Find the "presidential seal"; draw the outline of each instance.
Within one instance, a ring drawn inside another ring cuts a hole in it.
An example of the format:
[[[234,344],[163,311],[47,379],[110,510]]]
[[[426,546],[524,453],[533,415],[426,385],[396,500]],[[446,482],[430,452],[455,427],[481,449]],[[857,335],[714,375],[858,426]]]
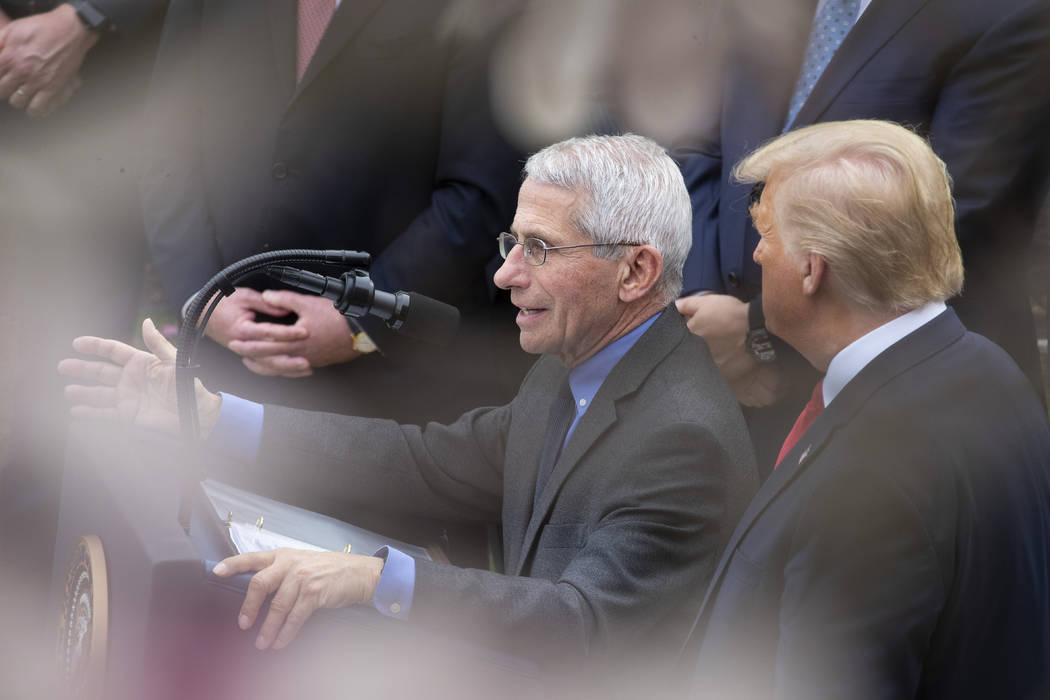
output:
[[[100,697],[103,685],[106,659],[108,616],[108,588],[105,559],[101,541],[97,536],[89,535],[80,539],[73,553],[67,574],[58,644],[61,677],[72,698]]]

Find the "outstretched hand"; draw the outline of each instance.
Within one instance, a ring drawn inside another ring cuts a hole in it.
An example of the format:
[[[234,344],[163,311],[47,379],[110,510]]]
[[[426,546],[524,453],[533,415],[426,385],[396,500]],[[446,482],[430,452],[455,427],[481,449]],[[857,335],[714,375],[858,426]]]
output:
[[[142,328],[142,335],[149,352],[143,351],[116,340],[84,335],[73,340],[73,349],[80,353],[97,357],[102,360],[63,359],[58,366],[59,373],[80,383],[70,383],[64,391],[71,406],[71,416],[127,423],[177,434],[179,427],[175,387],[175,365],[176,349],[156,328],[151,319],[145,319]],[[221,397],[208,391],[198,379],[195,388],[202,436],[208,435],[218,419]]]

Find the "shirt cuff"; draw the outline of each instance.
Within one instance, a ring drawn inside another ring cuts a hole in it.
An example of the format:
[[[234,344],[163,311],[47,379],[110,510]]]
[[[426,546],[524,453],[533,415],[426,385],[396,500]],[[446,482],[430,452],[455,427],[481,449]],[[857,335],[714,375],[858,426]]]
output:
[[[373,596],[373,605],[381,613],[386,616],[404,620],[409,616],[413,599],[415,579],[415,562],[413,558],[394,548],[384,546],[373,555],[385,559],[385,564]]]
[[[208,447],[220,455],[243,462],[255,461],[259,452],[264,413],[263,405],[230,394],[220,393],[222,401],[217,422],[206,441]]]

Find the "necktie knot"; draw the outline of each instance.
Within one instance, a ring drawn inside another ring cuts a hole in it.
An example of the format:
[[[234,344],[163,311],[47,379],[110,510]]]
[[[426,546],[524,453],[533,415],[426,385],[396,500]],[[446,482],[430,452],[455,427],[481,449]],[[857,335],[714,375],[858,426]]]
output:
[[[789,130],[802,106],[806,101],[836,51],[843,41],[855,22],[860,8],[860,0],[824,0],[817,10],[805,52],[801,71],[789,104],[789,108],[783,131]]]

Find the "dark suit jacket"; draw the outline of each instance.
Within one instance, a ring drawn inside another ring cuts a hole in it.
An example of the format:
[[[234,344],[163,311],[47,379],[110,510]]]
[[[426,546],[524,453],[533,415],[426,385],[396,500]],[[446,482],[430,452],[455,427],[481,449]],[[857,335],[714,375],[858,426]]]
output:
[[[664,653],[682,643],[719,552],[756,486],[756,474],[742,417],[702,341],[689,333],[673,307],[659,318],[608,376],[568,442],[534,509],[536,475],[550,405],[568,371],[552,356],[539,359],[512,402],[499,408],[476,408],[448,426],[431,423],[423,429],[383,421],[299,412],[267,406],[261,451],[266,463],[253,467],[247,478],[256,484],[271,479],[270,489],[329,512],[378,502],[393,511],[454,520],[501,521],[504,574],[418,560],[411,622],[459,632],[481,642],[552,660],[579,662],[583,654]],[[285,466],[299,464],[293,475]]]
[[[301,83],[296,82],[296,3],[285,0],[175,0],[169,9],[151,91],[146,171],[140,185],[148,239],[158,273],[176,309],[221,267],[258,252],[283,248],[347,248],[371,253],[371,275],[378,289],[417,291],[464,308],[465,338],[453,353],[410,358],[415,363],[437,365],[456,357],[470,357],[479,372],[495,364],[477,361],[496,352],[490,347],[476,348],[488,337],[493,291],[487,264],[496,257],[495,236],[510,224],[519,181],[520,157],[497,133],[488,104],[487,54],[496,33],[491,26],[480,38],[440,33],[449,1],[365,0],[340,4]],[[335,384],[374,399],[428,386],[457,371],[449,368],[393,386],[396,377],[373,378],[389,369],[375,356],[357,365],[368,368],[335,378]],[[365,318],[363,323],[388,357],[398,349],[399,337]],[[504,391],[494,395],[491,387],[502,379],[488,374],[488,401],[508,400],[529,365],[523,361]],[[384,409],[373,412],[367,401],[338,408],[415,421],[421,417]],[[284,402],[300,382],[272,381],[278,391],[254,399]],[[518,352],[510,316],[497,316],[507,330],[507,367]],[[313,383],[314,391],[333,385],[333,376]],[[443,402],[455,405],[459,396],[449,389]],[[449,420],[477,402],[456,408]],[[252,374],[257,386],[268,381]]]
[[[1040,388],[1033,324],[1027,300],[1026,255],[1045,188],[1044,163],[1032,162],[1045,155],[1049,92],[1045,88],[1050,68],[1050,4],[1043,0],[873,0],[837,51],[792,126],[870,117],[903,123],[926,135],[952,175],[957,207],[957,229],[968,277],[963,295],[953,303],[966,325],[1004,347]],[[760,292],[761,275],[751,256],[759,238],[748,217],[749,186],[730,183],[730,170],[742,157],[782,131],[815,12],[816,0],[737,0],[725,3],[718,33],[725,41],[721,118],[717,132],[681,150],[683,171],[694,203],[694,244],[685,272],[685,290],[711,289],[749,300]]]
[[[741,519],[720,562],[682,663],[694,669],[693,696],[707,698],[1042,698],[1050,688],[1050,431],[1041,405],[1015,364],[997,347],[965,329],[950,309],[881,354],[846,385],[763,485]]]

